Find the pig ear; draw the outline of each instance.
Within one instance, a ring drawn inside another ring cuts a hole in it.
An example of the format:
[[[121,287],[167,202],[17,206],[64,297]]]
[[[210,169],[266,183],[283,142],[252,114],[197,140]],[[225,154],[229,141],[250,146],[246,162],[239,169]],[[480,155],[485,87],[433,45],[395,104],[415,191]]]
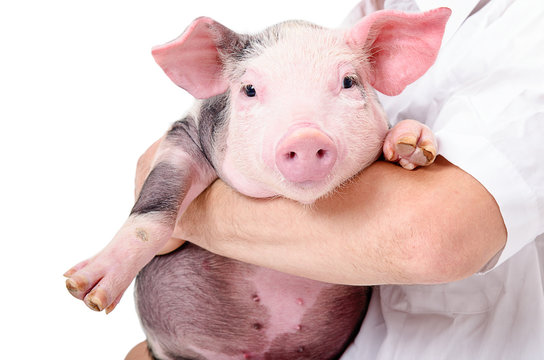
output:
[[[166,44],[152,48],[152,54],[155,60],[174,83],[186,90],[195,97],[201,99],[209,98],[227,91],[228,83],[223,74],[223,65],[218,50],[218,44],[224,42],[224,37],[231,37],[236,34],[210,18],[202,17],[193,21],[181,36]]]
[[[369,77],[371,85],[377,90],[386,95],[399,95],[405,87],[423,75],[434,62],[440,47],[446,23],[451,13],[449,8],[439,8],[423,13],[406,13],[388,10],[375,12],[363,18],[347,32],[347,40],[350,45],[363,48],[370,57],[369,61],[372,68]]]

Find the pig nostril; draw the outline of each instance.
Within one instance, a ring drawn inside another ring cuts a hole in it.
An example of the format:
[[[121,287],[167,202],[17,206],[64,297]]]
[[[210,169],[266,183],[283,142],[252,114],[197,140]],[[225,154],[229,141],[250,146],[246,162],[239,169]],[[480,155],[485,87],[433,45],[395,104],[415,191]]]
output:
[[[297,155],[296,152],[290,152],[287,154],[287,158],[290,159],[295,159]]]
[[[319,150],[318,150],[316,154],[319,159],[322,159],[326,154],[326,150],[321,149]]]

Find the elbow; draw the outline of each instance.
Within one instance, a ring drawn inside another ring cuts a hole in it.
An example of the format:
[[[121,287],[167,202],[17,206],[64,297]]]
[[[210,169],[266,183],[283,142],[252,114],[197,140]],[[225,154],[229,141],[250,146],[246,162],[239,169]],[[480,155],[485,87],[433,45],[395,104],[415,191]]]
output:
[[[433,284],[451,282],[466,278],[480,271],[505,246],[507,231],[498,204],[490,193],[476,179],[439,156],[434,164],[423,171],[404,174],[400,179],[396,177],[398,191],[392,192],[385,206],[393,216],[386,217],[387,230],[381,232],[383,244],[387,244],[385,255],[391,257],[386,259],[383,270],[385,272],[392,266],[397,278],[392,281],[407,284]],[[408,180],[404,182],[405,174]]]
[[[402,269],[405,276],[403,282],[409,284],[438,284],[452,282],[466,278],[476,273],[485,263],[480,264],[471,257],[464,256],[456,252],[450,252],[445,249],[438,246],[426,246],[419,249],[417,254],[410,255],[412,261],[407,261]]]
[[[404,275],[403,283],[420,284],[436,284],[452,282],[466,278],[480,271],[495,254],[503,248],[505,241],[505,235],[496,237],[493,230],[486,233],[486,229],[476,229],[471,226],[460,226],[450,220],[440,226],[420,226],[418,231],[413,231],[410,236],[404,238],[405,243],[404,250],[404,260],[400,270]]]

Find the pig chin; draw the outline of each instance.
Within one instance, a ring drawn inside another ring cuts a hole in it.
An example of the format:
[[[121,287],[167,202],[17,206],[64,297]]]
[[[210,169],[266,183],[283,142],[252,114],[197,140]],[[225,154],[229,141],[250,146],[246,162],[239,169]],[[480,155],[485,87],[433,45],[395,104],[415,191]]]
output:
[[[283,182],[279,187],[280,188],[273,189],[263,185],[257,185],[257,183],[247,179],[241,181],[235,181],[235,184],[230,184],[238,191],[244,195],[259,198],[267,198],[279,196],[293,200],[305,205],[311,205],[316,201],[332,192],[341,182],[319,181],[308,181],[300,183]]]
[[[290,196],[285,196],[284,194],[284,197],[291,199],[300,203],[304,205],[311,205],[320,198],[324,197],[326,195],[332,191],[332,189],[329,189],[325,191],[321,191],[318,193],[314,192],[313,185],[308,185],[312,187],[312,189],[307,192],[301,193],[295,193]]]
[[[329,180],[315,181],[309,181],[298,183],[284,183],[284,189],[282,190],[280,195],[306,205],[310,205],[319,199],[326,196],[332,192],[341,184],[341,181],[334,179]]]
[[[330,178],[320,181],[308,181],[300,183],[294,183],[284,179],[280,182],[272,181],[273,184],[266,184],[266,179],[259,180],[242,175],[239,171],[235,171],[229,166],[227,161],[223,166],[222,170],[221,178],[237,191],[244,195],[256,198],[267,198],[280,196],[308,205],[313,203],[318,199],[333,191],[341,182]]]

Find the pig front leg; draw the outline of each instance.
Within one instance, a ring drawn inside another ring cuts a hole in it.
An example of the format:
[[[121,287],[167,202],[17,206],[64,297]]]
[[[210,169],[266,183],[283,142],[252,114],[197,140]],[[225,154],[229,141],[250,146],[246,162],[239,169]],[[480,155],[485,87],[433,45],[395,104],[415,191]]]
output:
[[[98,311],[105,309],[108,314],[118,303],[123,293],[137,274],[157,253],[172,250],[182,243],[171,238],[176,219],[198,195],[216,178],[216,174],[200,149],[196,127],[190,117],[174,124],[159,145],[152,165],[129,217],[108,245],[95,256],[76,265],[65,273],[67,290],[75,297],[84,301],[89,308]]]
[[[384,141],[383,150],[384,155],[387,160],[393,162],[398,162],[404,169],[412,170],[419,166],[427,166],[433,163],[436,157],[437,151],[437,144],[433,133],[427,126],[414,120],[403,120],[396,124],[388,133]]]

